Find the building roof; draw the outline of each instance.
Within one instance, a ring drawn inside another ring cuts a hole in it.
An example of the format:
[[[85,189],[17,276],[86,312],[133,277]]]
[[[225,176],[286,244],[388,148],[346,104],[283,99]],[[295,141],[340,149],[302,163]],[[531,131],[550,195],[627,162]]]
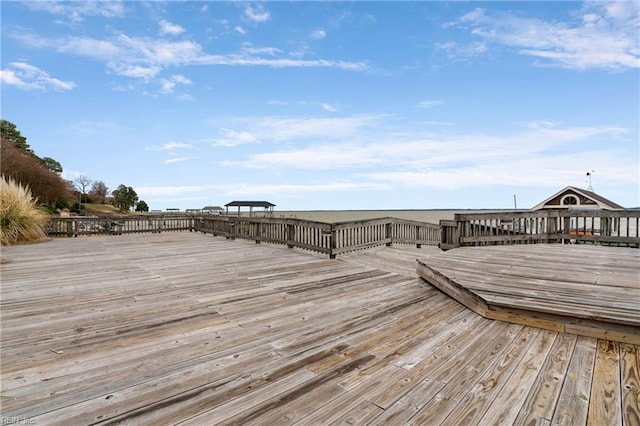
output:
[[[218,206],[206,206],[201,209],[204,211],[212,211],[210,210],[218,211],[225,210],[222,207]]]
[[[624,209],[624,207],[592,191],[578,188],[571,186],[567,186],[532,208],[531,210],[538,210],[547,207],[564,207],[566,206],[552,205],[546,206],[549,202],[565,194],[576,194],[592,201],[599,209],[614,210]],[[579,208],[580,206],[574,206]]]
[[[230,206],[247,207],[264,207],[266,208],[271,207],[275,207],[275,204],[271,203],[267,201],[233,201],[224,205],[228,207]]]

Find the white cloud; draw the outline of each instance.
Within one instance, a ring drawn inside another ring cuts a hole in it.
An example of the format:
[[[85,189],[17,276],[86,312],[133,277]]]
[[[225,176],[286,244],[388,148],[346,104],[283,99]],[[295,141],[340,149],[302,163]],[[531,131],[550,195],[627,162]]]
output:
[[[245,131],[236,131],[228,129],[220,129],[221,137],[214,139],[213,146],[221,146],[232,147],[249,143],[257,143],[258,139],[254,135],[249,132]]]
[[[640,9],[634,1],[619,1],[615,2],[588,2],[575,14],[576,18],[559,21],[548,21],[516,15],[512,13],[490,14],[479,8],[461,17],[456,25],[470,29],[472,34],[482,40],[482,46],[486,43],[505,46],[513,49],[520,54],[534,57],[540,59],[538,65],[559,67],[571,69],[584,69],[597,68],[614,70],[640,67],[640,42],[638,35],[640,28]],[[466,51],[451,41],[437,46],[453,55],[475,54],[482,53],[487,47]]]
[[[264,10],[264,7],[260,4],[255,6],[247,5],[244,10],[244,16],[249,20],[253,22],[260,23],[268,21],[270,18],[270,13]]]
[[[250,168],[283,169],[336,169],[372,166],[383,163],[384,159],[379,157],[365,146],[342,144],[340,145],[323,145],[310,147],[305,149],[265,153],[251,155],[247,161],[241,162],[223,162],[224,165],[238,165]]]
[[[477,8],[472,11],[467,13],[460,18],[461,23],[462,22],[472,22],[480,20],[482,18],[484,18],[486,10],[482,8]]]
[[[42,11],[57,15],[63,15],[72,22],[76,23],[83,21],[86,16],[99,16],[108,18],[124,16],[124,3],[121,1],[86,1],[80,2],[58,1],[37,1],[25,2],[26,6],[33,10]]]
[[[209,191],[219,189],[219,187],[214,185],[193,185],[189,186],[136,186],[136,192],[143,198],[158,196],[164,197],[169,196],[174,196]]]
[[[171,158],[164,161],[165,164],[170,164],[187,161],[188,160],[196,158],[197,157],[173,157],[175,158]]]
[[[44,39],[35,47],[43,47],[52,48],[61,53],[71,53],[75,55],[83,56],[99,60],[106,60],[126,54],[121,44],[116,40],[98,40],[89,38],[72,37],[65,39],[60,39],[55,41]],[[33,40],[28,40],[28,42],[33,42]]]
[[[429,120],[431,121],[425,121],[422,123],[431,126],[452,126],[453,124],[452,122],[440,121],[433,121]]]
[[[246,32],[241,26],[236,26],[234,29],[236,32],[243,35],[247,33]]]
[[[164,94],[169,94],[173,93],[175,87],[179,84],[184,85],[188,85],[192,84],[192,81],[185,77],[181,75],[177,74],[165,79],[165,78],[160,79],[160,86],[161,84],[160,92]]]
[[[322,103],[321,105],[324,110],[330,112],[336,112],[338,109],[335,107],[327,103]]]
[[[317,29],[313,31],[312,30],[311,37],[313,39],[320,40],[325,38],[326,36],[326,32],[322,29]]]
[[[490,187],[500,185],[537,187],[542,186],[562,187],[573,180],[577,170],[581,172],[584,164],[594,164],[594,158],[597,158],[598,167],[603,171],[602,175],[610,178],[601,180],[602,183],[637,184],[638,167],[631,162],[621,163],[618,156],[625,155],[620,152],[595,150],[575,153],[565,153],[553,155],[535,155],[502,161],[492,161],[488,163],[477,162],[458,166],[437,168],[426,170],[403,170],[375,172],[364,175],[368,178],[394,186],[451,189],[475,187]]]
[[[179,25],[175,24],[172,23],[166,20],[162,19],[158,23],[160,27],[160,34],[164,34],[177,35],[182,33],[185,32],[185,29]]]
[[[183,84],[187,85],[192,84],[192,81],[182,75],[178,74],[171,76],[171,80],[177,83]]]
[[[376,182],[364,182],[334,181],[328,182],[305,184],[275,184],[233,183],[226,183],[222,185],[176,186],[136,186],[136,191],[141,198],[148,199],[160,198],[164,200],[168,197],[192,197],[202,194],[209,195],[213,192],[219,196],[236,197],[243,196],[256,197],[298,195],[312,193],[327,192],[331,193],[347,191],[376,190],[385,190],[389,189],[388,185]]]
[[[614,127],[568,127],[546,122],[533,122],[522,126],[519,132],[502,135],[460,134],[433,134],[422,137],[405,137],[381,133],[373,126],[361,129],[363,135],[360,142],[350,142],[349,132],[343,132],[342,137],[332,142],[317,143],[301,149],[283,149],[250,155],[243,160],[222,162],[227,166],[275,170],[283,172],[295,170],[315,170],[321,172],[348,168],[362,179],[374,181],[391,186],[450,188],[472,187],[480,185],[529,185],[566,183],[570,181],[568,176],[585,167],[609,168],[614,181],[632,183],[637,180],[638,168],[633,155],[616,150],[606,150],[602,148],[603,141],[626,140],[631,132],[627,129]]]
[[[37,67],[24,62],[11,62],[9,67],[0,71],[0,80],[3,84],[16,87],[23,90],[43,90],[68,91],[74,89],[76,85],[73,81],[65,81],[52,77],[45,71]]]
[[[14,31],[11,36],[32,47],[52,50],[56,52],[85,57],[105,63],[109,71],[122,76],[147,80],[153,79],[163,70],[171,67],[203,65],[252,66],[260,66],[276,68],[299,67],[333,68],[351,71],[362,71],[368,69],[367,62],[339,61],[323,59],[298,59],[287,57],[285,53],[278,48],[265,46],[259,47],[243,45],[238,52],[220,55],[206,53],[198,43],[189,40],[173,41],[144,37],[132,37],[121,33],[104,40],[82,37],[72,37],[53,39],[44,38],[24,31]]]
[[[193,148],[192,144],[180,142],[169,142],[159,145],[152,145],[145,148],[146,150],[157,151],[169,151],[177,149],[188,149]]]
[[[426,189],[445,190],[470,188],[510,186],[561,188],[569,183],[580,185],[575,176],[584,178],[584,170],[597,169],[599,186],[637,185],[638,168],[636,151],[631,143],[627,149],[623,143],[618,143],[619,148],[609,149],[605,143],[622,142],[633,139],[632,131],[624,128],[601,126],[568,127],[558,123],[542,121],[523,123],[518,131],[502,134],[454,134],[446,132],[421,136],[386,133],[379,119],[357,129],[363,136],[354,142],[350,127],[346,126],[341,135],[335,134],[335,140],[321,137],[306,147],[292,148],[288,145],[277,145],[276,149],[260,153],[249,151],[246,157],[216,163],[230,167],[249,180],[198,186],[147,187],[135,190],[145,198],[179,196],[183,197],[211,193],[230,198],[239,197],[282,197],[324,192],[403,189]],[[264,134],[238,128],[232,131],[226,129],[227,143],[232,144],[261,141]],[[254,174],[241,168],[269,170],[270,175],[289,176],[291,184],[266,181],[258,177],[252,182],[250,176],[263,176],[261,172]],[[190,157],[175,156],[166,162],[187,161]],[[334,180],[335,170],[347,170],[340,180]],[[315,177],[312,181],[306,181],[299,176],[301,172]],[[245,119],[245,125],[255,126],[255,120]],[[237,150],[239,156],[247,151]],[[298,140],[294,133],[287,135]],[[280,120],[275,128],[286,120]]]
[[[237,184],[224,188],[228,195],[239,196],[249,196],[262,197],[266,195],[272,196],[276,195],[283,196],[289,194],[297,195],[309,193],[327,192],[331,193],[335,192],[350,191],[375,190],[385,190],[390,188],[386,185],[375,182],[325,182],[327,183],[309,184],[245,184]]]
[[[122,76],[147,80],[154,78],[162,69],[161,67],[157,66],[152,66],[148,67],[142,66],[125,64],[117,63],[111,63],[107,65],[112,69],[115,74]]]
[[[482,55],[488,51],[486,43],[474,41],[467,44],[461,44],[451,41],[443,43],[436,43],[434,47],[438,50],[444,51],[450,59],[465,60]]]
[[[241,47],[241,52],[250,55],[257,55],[276,56],[283,52],[279,49],[271,47],[256,47],[246,44]]]
[[[444,102],[440,100],[426,100],[428,101],[423,101],[419,102],[416,106],[418,108],[431,108],[440,105],[442,105]]]
[[[234,123],[237,129],[221,128],[221,137],[214,141],[214,145],[223,146],[235,146],[246,143],[265,142],[276,142],[304,138],[342,138],[348,136],[356,137],[361,129],[375,127],[383,117],[379,115],[355,115],[357,116],[327,118],[323,117],[310,117],[306,118],[290,117],[244,117],[226,118],[224,123]]]

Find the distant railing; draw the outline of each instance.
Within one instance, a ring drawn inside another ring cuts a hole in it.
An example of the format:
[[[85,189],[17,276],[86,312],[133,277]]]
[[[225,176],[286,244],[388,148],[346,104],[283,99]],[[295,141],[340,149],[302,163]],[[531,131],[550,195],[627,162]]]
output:
[[[640,247],[640,210],[620,210],[616,211],[598,210],[587,210],[547,209],[533,211],[455,214],[454,220],[440,220],[441,232],[440,248],[444,250],[464,246],[500,245],[508,244],[563,243],[584,243],[636,247]]]
[[[437,245],[440,241],[440,229],[438,225],[420,222],[390,218],[344,222],[332,224],[298,219],[284,219],[247,217],[202,217],[194,219],[193,230],[233,238],[253,239],[257,243],[266,242],[286,245],[291,248],[296,247],[327,254],[333,259],[338,254],[365,249],[381,245],[402,244],[414,244],[418,247],[425,245]]]
[[[192,224],[193,218],[186,216],[154,216],[150,215],[141,217],[127,217],[117,218],[113,217],[109,218],[101,217],[83,216],[66,218],[60,217],[51,217],[48,222],[45,229],[46,235],[61,237],[61,236],[74,237],[82,235],[113,235],[133,233],[155,233],[169,231],[179,231],[192,230]]]
[[[401,244],[414,244],[418,247],[425,245],[437,245],[440,241],[440,227],[435,224],[392,218],[343,222],[334,224],[297,219],[210,215],[202,216],[166,216],[151,215],[145,216],[114,218],[86,217],[75,217],[67,218],[51,217],[46,227],[46,231],[49,236],[74,237],[85,235],[114,235],[132,233],[156,233],[170,231],[195,231],[217,235],[232,239],[238,238],[285,245],[327,254],[332,258],[339,254],[360,250],[382,245]]]
[[[331,254],[331,224],[295,219],[283,219],[228,216],[214,216],[194,218],[193,230],[205,233],[222,236],[231,239],[237,238],[254,240],[257,244],[263,242],[285,244],[290,248],[297,247],[328,254]]]

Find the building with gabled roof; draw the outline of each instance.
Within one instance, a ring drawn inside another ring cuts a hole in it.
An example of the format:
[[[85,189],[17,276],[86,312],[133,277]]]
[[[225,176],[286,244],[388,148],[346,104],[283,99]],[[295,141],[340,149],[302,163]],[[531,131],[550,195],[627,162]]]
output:
[[[587,190],[571,186],[567,186],[561,190],[532,208],[531,210],[552,209],[562,208],[573,209],[591,209],[614,210],[624,210],[624,207],[592,191]]]

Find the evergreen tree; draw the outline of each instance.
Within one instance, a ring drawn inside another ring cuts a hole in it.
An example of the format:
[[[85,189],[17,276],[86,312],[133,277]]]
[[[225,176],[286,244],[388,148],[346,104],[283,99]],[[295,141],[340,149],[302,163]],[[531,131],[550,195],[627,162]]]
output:
[[[119,208],[124,211],[128,211],[135,206],[138,200],[138,196],[132,187],[128,187],[122,184],[121,183],[116,190],[112,191],[112,195],[114,198],[114,204]]]
[[[15,146],[31,154],[34,153],[27,142],[27,139],[17,129],[16,125],[6,120],[2,119],[0,122],[0,133],[3,139],[11,143]]]
[[[138,212],[148,212],[149,210],[149,208],[147,204],[144,200],[140,200],[136,205],[136,209],[134,209]]]

